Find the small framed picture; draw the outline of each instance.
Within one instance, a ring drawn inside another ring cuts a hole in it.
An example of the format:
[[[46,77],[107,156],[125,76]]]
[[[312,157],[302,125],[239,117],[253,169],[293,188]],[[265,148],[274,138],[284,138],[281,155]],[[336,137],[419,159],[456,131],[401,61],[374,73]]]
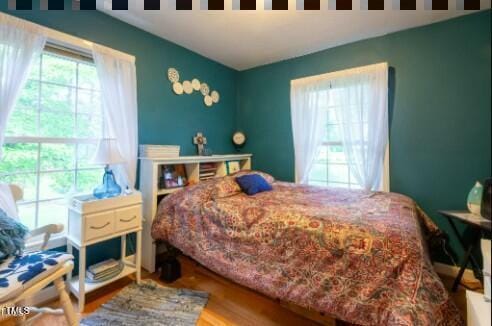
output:
[[[227,169],[227,173],[228,175],[233,174],[240,171],[240,165],[239,161],[227,161],[226,163]]]

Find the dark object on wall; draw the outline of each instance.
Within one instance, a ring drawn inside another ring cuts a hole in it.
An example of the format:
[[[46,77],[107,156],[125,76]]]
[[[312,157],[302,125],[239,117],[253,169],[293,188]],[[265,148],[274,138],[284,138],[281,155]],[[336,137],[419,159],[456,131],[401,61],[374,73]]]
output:
[[[180,278],[181,276],[181,267],[179,261],[175,258],[169,258],[165,260],[164,260],[161,265],[161,269],[160,280],[161,280],[167,283],[171,283]]]
[[[492,178],[487,178],[483,183],[483,190],[481,206],[481,210],[480,212],[482,216],[486,219],[491,220],[491,210],[492,188]]]

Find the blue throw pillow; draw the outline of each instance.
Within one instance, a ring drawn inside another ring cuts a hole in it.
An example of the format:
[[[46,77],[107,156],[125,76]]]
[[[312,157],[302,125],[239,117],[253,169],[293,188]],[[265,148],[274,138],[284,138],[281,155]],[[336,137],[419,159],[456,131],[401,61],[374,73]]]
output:
[[[249,195],[253,195],[260,192],[273,190],[271,186],[263,177],[258,174],[249,174],[242,176],[235,179],[239,185],[242,191]]]
[[[5,259],[11,255],[21,254],[25,243],[24,238],[29,232],[26,226],[19,222],[13,218],[9,217],[4,210],[0,208],[0,263]]]

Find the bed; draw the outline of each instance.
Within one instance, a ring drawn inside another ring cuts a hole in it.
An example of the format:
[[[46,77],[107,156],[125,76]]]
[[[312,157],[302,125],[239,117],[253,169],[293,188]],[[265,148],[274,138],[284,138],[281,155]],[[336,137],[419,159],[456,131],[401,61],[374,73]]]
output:
[[[425,234],[436,230],[436,226],[418,207],[412,199],[400,194],[308,186],[276,181],[268,175],[263,174],[272,185],[273,190],[250,196],[242,193],[231,176],[205,181],[168,196],[160,203],[157,215],[152,227],[152,237],[166,241],[206,267],[236,282],[273,298],[282,300],[324,313],[346,322],[365,325],[463,325],[462,319],[440,279],[434,271],[428,255],[424,238]]]

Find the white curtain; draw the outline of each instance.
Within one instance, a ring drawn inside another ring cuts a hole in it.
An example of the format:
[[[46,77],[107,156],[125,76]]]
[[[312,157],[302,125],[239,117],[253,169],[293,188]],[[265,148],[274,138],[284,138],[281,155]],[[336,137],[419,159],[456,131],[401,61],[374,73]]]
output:
[[[291,83],[291,119],[293,136],[295,160],[295,179],[297,183],[307,183],[308,179],[309,173],[319,150],[325,131],[325,114],[323,114],[323,101],[326,101],[326,92],[323,92],[323,85],[307,82],[303,80],[293,80]]]
[[[296,173],[302,173],[297,182],[305,182],[320,143],[323,133],[318,131],[318,124],[322,122],[324,127],[324,114],[319,113],[321,107],[331,105],[335,108],[336,118],[339,124],[344,152],[350,171],[360,186],[367,190],[381,190],[384,170],[384,162],[388,137],[388,63],[381,63],[295,80],[291,84],[291,99],[294,141],[296,160]],[[318,114],[317,120],[310,114]],[[304,126],[304,132],[298,125]]]
[[[388,141],[388,63],[382,63],[343,71],[331,79],[331,85],[334,90],[333,96],[337,96],[338,105],[335,106],[336,117],[339,122],[345,156],[352,174],[360,186],[366,190],[381,190],[385,154]]]
[[[102,46],[95,44],[93,46],[93,54],[96,67],[100,81],[103,99],[103,113],[105,121],[105,137],[115,138],[120,153],[125,160],[124,164],[114,166],[113,168],[117,182],[124,188],[134,189],[136,178],[136,174],[138,143],[136,72],[134,58],[120,53]]]
[[[14,107],[19,95],[25,84],[34,58],[40,55],[46,42],[46,38],[35,25],[4,14],[0,14],[0,160],[2,156],[2,147],[5,135],[7,123],[10,115]]]

